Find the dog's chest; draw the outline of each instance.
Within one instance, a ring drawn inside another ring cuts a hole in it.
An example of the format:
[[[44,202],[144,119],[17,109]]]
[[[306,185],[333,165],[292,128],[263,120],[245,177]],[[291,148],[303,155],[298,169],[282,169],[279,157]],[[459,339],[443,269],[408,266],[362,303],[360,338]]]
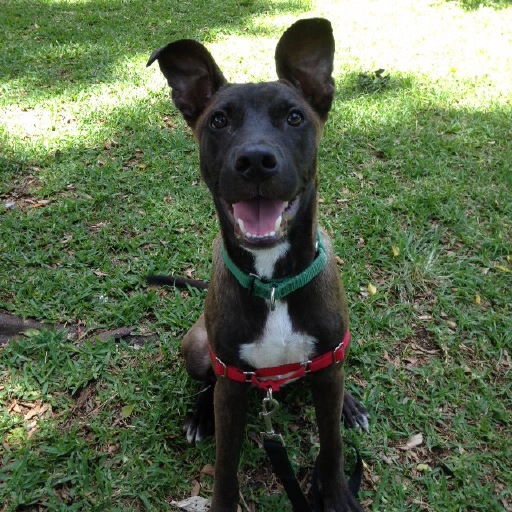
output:
[[[248,364],[256,368],[272,367],[292,363],[307,361],[314,348],[316,341],[314,337],[302,332],[296,331],[293,327],[292,320],[290,316],[287,301],[279,300],[275,303],[275,310],[269,310],[262,333],[254,342],[242,344],[240,348],[240,357]],[[255,269],[259,276],[271,278],[276,262],[287,253],[290,247],[288,241],[268,250],[254,251],[255,263]]]
[[[307,361],[314,348],[317,340],[312,336],[294,330],[288,309],[288,304],[284,301],[276,301],[275,311],[269,311],[265,324],[262,335],[252,343],[241,344],[240,356],[247,363],[255,368],[272,367],[290,363]]]

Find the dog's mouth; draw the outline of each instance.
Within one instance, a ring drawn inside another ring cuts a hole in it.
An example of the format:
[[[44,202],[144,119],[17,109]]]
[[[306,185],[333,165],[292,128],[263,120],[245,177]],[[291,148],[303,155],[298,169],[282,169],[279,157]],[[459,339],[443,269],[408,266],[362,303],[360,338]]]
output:
[[[299,195],[290,201],[285,201],[277,199],[272,199],[261,196],[257,196],[251,199],[238,202],[231,205],[231,210],[233,217],[235,234],[242,243],[252,246],[266,246],[271,245],[279,241],[286,236],[289,224],[297,212],[299,204]]]

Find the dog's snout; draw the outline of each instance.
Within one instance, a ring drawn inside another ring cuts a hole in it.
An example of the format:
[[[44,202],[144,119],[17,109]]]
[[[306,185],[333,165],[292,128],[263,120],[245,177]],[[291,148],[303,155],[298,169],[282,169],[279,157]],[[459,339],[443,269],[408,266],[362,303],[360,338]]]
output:
[[[270,147],[263,145],[251,145],[245,147],[239,151],[235,158],[234,167],[236,171],[249,179],[256,179],[263,180],[272,176],[278,172],[279,168],[278,157],[275,152]]]

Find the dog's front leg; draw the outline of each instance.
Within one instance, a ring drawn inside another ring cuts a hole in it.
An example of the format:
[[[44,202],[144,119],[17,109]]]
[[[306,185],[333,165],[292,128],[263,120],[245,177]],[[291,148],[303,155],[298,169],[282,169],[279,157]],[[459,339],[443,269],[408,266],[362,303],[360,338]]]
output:
[[[312,389],[320,440],[320,450],[317,462],[320,493],[323,500],[323,512],[363,512],[362,508],[350,491],[348,487],[344,472],[342,439],[340,430],[344,388],[343,381],[343,367],[339,365],[332,365],[326,369],[312,375]]]
[[[236,512],[239,495],[239,491],[237,474],[241,448],[246,422],[248,391],[249,385],[234,382],[222,377],[219,377],[215,389],[214,402],[216,429],[216,454],[214,490],[210,512]]]

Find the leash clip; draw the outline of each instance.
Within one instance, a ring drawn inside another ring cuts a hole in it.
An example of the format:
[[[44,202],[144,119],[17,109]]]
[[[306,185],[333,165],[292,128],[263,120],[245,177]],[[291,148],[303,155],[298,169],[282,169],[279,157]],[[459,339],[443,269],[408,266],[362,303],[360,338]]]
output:
[[[259,413],[259,416],[263,418],[265,423],[266,431],[260,433],[264,438],[269,439],[278,440],[284,447],[284,442],[281,434],[275,431],[272,424],[272,416],[279,408],[279,402],[273,398],[273,393],[271,388],[269,388],[265,397],[262,402],[262,412]]]

